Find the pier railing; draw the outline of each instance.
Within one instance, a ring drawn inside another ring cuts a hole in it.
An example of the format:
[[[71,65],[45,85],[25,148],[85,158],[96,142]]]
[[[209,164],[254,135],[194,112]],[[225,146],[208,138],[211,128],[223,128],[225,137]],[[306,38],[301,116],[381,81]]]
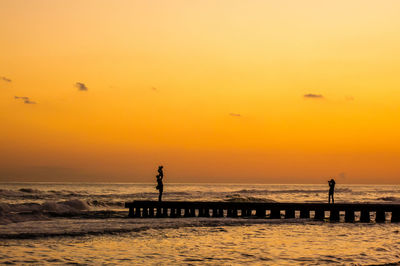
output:
[[[135,201],[125,203],[125,207],[129,209],[129,217],[146,218],[165,218],[194,217],[238,217],[279,219],[284,218],[288,219],[299,218],[312,218],[316,220],[323,220],[328,219],[332,221],[340,221],[341,213],[344,213],[344,222],[354,222],[358,216],[360,222],[371,222],[371,217],[375,217],[375,222],[385,222],[388,218],[392,222],[400,222],[400,204],[349,203],[338,203],[334,204],[320,203],[271,203],[249,202],[201,202],[179,201],[165,201],[161,202],[155,201]]]

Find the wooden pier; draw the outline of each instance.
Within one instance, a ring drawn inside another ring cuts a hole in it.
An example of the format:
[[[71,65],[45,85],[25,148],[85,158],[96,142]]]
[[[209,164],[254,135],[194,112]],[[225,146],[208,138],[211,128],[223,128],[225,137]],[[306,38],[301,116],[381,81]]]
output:
[[[155,201],[135,201],[125,203],[125,207],[129,209],[129,217],[136,218],[169,218],[192,217],[235,217],[260,218],[279,219],[284,218],[288,219],[299,218],[311,218],[317,220],[321,220],[340,221],[341,213],[344,213],[344,222],[355,222],[358,216],[357,221],[364,222],[370,222],[372,216],[377,223],[389,220],[392,222],[400,222],[400,204],[380,204],[358,203],[338,203],[334,204],[320,203],[270,203],[248,202],[201,202],[179,201],[165,201],[161,202]]]

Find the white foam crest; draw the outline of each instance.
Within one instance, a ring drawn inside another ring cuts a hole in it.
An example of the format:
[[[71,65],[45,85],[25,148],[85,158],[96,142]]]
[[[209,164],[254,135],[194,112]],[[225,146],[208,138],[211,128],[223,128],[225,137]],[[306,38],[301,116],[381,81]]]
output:
[[[263,202],[268,203],[277,202],[275,201],[270,199],[264,198],[260,198],[248,196],[244,196],[236,194],[232,194],[234,195],[227,195],[224,201],[233,202]]]
[[[28,188],[23,188],[19,189],[20,192],[27,193],[41,193],[41,191],[36,189]]]
[[[14,190],[0,189],[0,198],[2,198],[10,201],[13,200],[40,200],[55,201],[64,199],[77,198],[83,199],[92,198],[97,198],[98,201],[104,201],[104,199],[119,199],[123,200],[136,199],[147,199],[156,198],[158,194],[158,191],[150,192],[122,193],[102,193],[85,191],[81,191],[77,192],[69,190],[52,190],[44,191],[36,189],[30,188],[19,188],[21,189]],[[166,191],[164,195],[177,198],[184,197],[190,197],[192,193],[181,191]],[[108,205],[106,202],[104,206]]]
[[[48,211],[58,213],[74,213],[82,211],[87,210],[90,208],[87,203],[81,200],[77,199],[73,199],[73,200],[64,201],[60,202],[46,202],[42,205],[43,209],[41,210],[46,211]]]
[[[400,203],[400,199],[399,197],[389,196],[387,197],[381,197],[377,198],[378,201],[382,201],[396,203]]]
[[[66,215],[69,214],[79,214],[86,211],[91,210],[87,203],[81,200],[77,199],[70,200],[57,202],[52,201],[48,201],[42,204],[34,203],[12,204],[0,203],[0,223],[4,224],[12,222],[19,222],[29,220],[40,220],[45,218],[47,214],[51,213],[52,214]]]

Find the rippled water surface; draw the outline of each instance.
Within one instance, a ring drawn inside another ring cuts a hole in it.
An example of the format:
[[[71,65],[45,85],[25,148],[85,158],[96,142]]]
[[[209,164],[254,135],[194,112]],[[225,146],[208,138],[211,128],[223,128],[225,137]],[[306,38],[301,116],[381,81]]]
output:
[[[400,241],[399,234],[400,226],[394,226],[387,224],[380,225],[374,224],[369,225],[347,224],[330,224],[310,222],[299,222],[274,223],[268,222],[260,224],[225,226],[221,225],[156,229],[149,229],[145,231],[94,236],[40,238],[31,240],[12,240],[2,243],[2,262],[27,263],[53,262],[64,263],[79,263],[98,264],[102,263],[173,264],[180,263],[202,264],[206,262],[213,264],[265,263],[270,264],[340,264],[379,264],[400,261]]]
[[[45,183],[37,184],[17,183],[19,184],[2,184],[0,191],[0,263],[29,264],[44,264],[48,263],[63,264],[69,263],[88,264],[208,264],[218,265],[247,264],[273,264],[277,265],[294,264],[314,265],[329,264],[385,264],[400,262],[400,225],[388,222],[381,224],[315,222],[307,219],[264,219],[224,218],[134,219],[126,218],[127,213],[123,206],[124,201],[136,199],[155,199],[156,195],[153,184],[56,184]],[[326,202],[326,185],[202,185],[174,184],[166,186],[166,200],[268,201]],[[400,186],[362,186],[338,185],[337,202],[383,202],[398,203],[400,196]]]

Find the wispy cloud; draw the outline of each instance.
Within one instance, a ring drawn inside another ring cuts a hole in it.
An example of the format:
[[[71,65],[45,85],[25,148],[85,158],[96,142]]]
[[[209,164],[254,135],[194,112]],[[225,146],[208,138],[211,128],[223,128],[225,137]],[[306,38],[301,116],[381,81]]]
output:
[[[31,100],[29,97],[23,96],[14,96],[14,99],[19,100],[20,100],[25,104],[36,104],[36,102]]]
[[[237,117],[241,117],[241,114],[237,113],[229,113],[230,116]]]
[[[155,87],[151,87],[152,90],[156,92],[158,92],[158,89]]]
[[[29,97],[21,96],[23,97],[15,96],[13,97],[18,100],[18,99],[25,100],[29,100]]]
[[[352,96],[346,96],[346,100],[349,101],[353,101],[356,99]]]
[[[304,97],[305,98],[319,99],[324,98],[323,95],[319,94],[307,93],[309,94],[305,94]]]
[[[0,80],[10,83],[12,82],[12,80],[6,77],[2,76],[0,76]]]
[[[78,88],[79,91],[87,91],[88,89],[88,88],[84,83],[80,82],[76,82],[74,86],[77,88]]]

